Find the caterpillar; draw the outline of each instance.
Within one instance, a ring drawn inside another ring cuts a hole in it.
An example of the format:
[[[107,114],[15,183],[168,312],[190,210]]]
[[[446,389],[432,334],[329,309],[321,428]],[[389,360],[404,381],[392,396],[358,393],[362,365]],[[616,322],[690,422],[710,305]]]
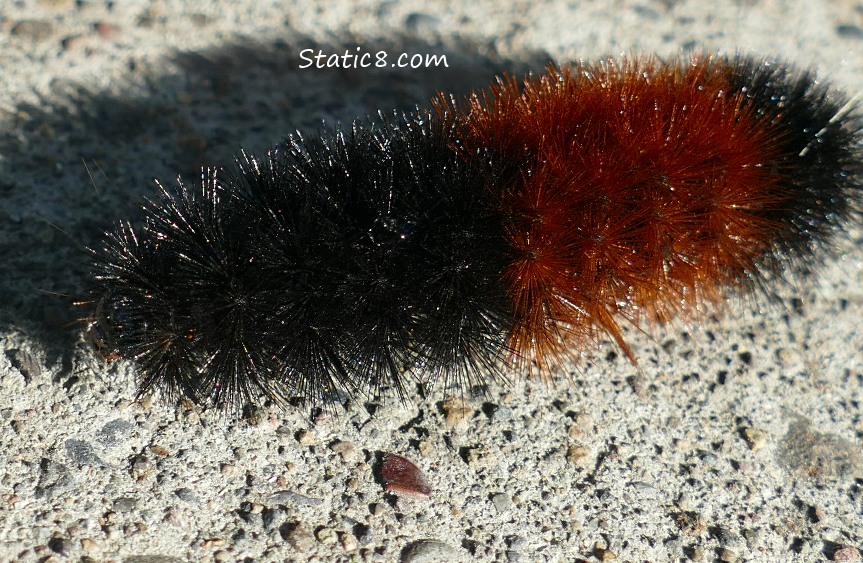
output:
[[[623,337],[624,324],[663,323],[678,316],[698,316],[705,305],[721,305],[731,294],[758,294],[775,278],[789,279],[821,259],[861,211],[863,121],[854,103],[808,73],[774,60],[698,55],[666,62],[649,56],[554,67],[521,80],[508,75],[462,101],[440,94],[425,107],[409,113],[382,113],[308,137],[296,133],[261,157],[242,152],[233,168],[205,168],[199,181],[159,189],[137,220],[118,224],[94,253],[88,336],[103,358],[133,360],[140,374],[139,394],[159,387],[168,395],[225,408],[254,400],[327,402],[339,395],[374,394],[390,389],[407,398],[417,383],[469,386],[555,365],[609,337],[635,362],[636,356]]]

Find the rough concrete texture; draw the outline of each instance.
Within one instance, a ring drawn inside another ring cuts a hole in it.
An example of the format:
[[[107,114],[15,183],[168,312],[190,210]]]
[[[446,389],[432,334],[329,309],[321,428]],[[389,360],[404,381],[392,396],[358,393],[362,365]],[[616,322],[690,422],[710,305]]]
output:
[[[350,402],[333,413],[302,407],[250,409],[238,419],[149,397],[136,403],[134,367],[122,362],[107,367],[86,348],[72,303],[86,285],[88,245],[153,191],[152,178],[197,177],[200,164],[227,163],[240,147],[261,151],[295,128],[314,133],[321,120],[345,120],[374,111],[422,104],[439,89],[464,94],[503,71],[541,70],[546,62],[645,52],[671,56],[688,49],[780,56],[823,76],[850,93],[863,91],[863,3],[837,0],[602,0],[450,3],[442,0],[259,2],[152,0],[6,0],[0,3],[0,439],[0,560],[21,561],[437,561],[856,561],[863,546],[863,352],[863,250],[858,232],[810,276],[763,299],[732,302],[723,316],[628,333],[641,365],[640,373],[608,342],[589,352],[575,370],[550,383],[523,381],[491,386],[487,395],[452,395],[442,388],[405,406],[392,398]],[[447,54],[450,68],[378,71],[298,69],[302,48],[339,52],[359,47],[365,52]],[[386,492],[378,471],[387,452],[407,457],[421,469],[433,491],[426,501]]]

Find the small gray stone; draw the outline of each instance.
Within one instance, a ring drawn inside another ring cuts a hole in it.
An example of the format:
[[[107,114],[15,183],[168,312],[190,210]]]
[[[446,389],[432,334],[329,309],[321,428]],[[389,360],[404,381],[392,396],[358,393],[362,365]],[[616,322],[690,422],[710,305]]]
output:
[[[374,538],[371,527],[369,526],[360,524],[355,528],[355,532],[357,535],[357,539],[361,545],[365,546],[369,545],[373,542]]]
[[[112,447],[118,444],[122,439],[127,437],[134,428],[133,424],[125,420],[120,419],[116,419],[107,423],[95,433],[94,437],[97,442],[107,447]]]
[[[73,549],[73,543],[71,540],[64,538],[53,538],[48,542],[48,546],[51,550],[60,555],[66,556],[70,555]]]
[[[28,384],[41,376],[43,371],[41,362],[31,351],[23,349],[11,349],[6,351],[6,355],[13,367],[19,371]]]
[[[702,561],[704,558],[704,549],[699,546],[695,546],[685,549],[684,551],[687,558],[692,561]]]
[[[258,526],[263,527],[263,518],[261,513],[240,511],[239,515],[244,521],[253,526]]]
[[[284,535],[286,541],[296,550],[300,552],[305,552],[309,550],[314,546],[315,540],[314,536],[307,526],[298,522]]]
[[[863,39],[863,28],[856,25],[850,24],[841,24],[836,26],[836,32],[840,37],[856,39]]]
[[[723,526],[719,526],[716,531],[717,537],[721,545],[728,548],[738,550],[743,549],[745,545],[744,539],[729,528]]]
[[[402,551],[400,559],[401,563],[423,563],[435,561],[450,561],[458,558],[460,554],[454,547],[442,541],[431,539],[423,539],[407,545]]]
[[[508,494],[502,493],[498,493],[493,495],[491,499],[496,509],[500,514],[506,511],[511,507],[513,503],[511,498]]]
[[[527,543],[524,537],[517,535],[507,537],[506,542],[508,546],[511,550],[521,550],[526,547]]]
[[[430,33],[437,31],[442,21],[438,17],[418,12],[411,12],[405,19],[405,26],[408,31],[421,34]]]
[[[263,526],[268,529],[278,528],[286,519],[286,514],[284,510],[276,508],[275,509],[267,508],[261,513]]]
[[[34,497],[50,499],[56,495],[70,488],[73,484],[73,480],[66,466],[44,457],[40,463],[40,475],[38,483],[34,491]]]
[[[270,494],[266,498],[266,504],[273,505],[286,505],[309,506],[313,506],[320,505],[323,501],[319,499],[308,497],[290,490],[280,490]]]
[[[10,30],[10,35],[33,41],[42,41],[49,38],[52,34],[54,28],[50,21],[30,19],[28,20],[22,20],[16,23]]]
[[[70,439],[65,442],[66,453],[70,460],[81,465],[86,465],[106,467],[107,465],[95,452],[91,444],[81,440]]]
[[[189,488],[185,487],[178,489],[174,492],[176,496],[185,502],[191,504],[198,504],[199,500],[198,496]]]
[[[134,498],[130,497],[122,497],[115,499],[113,505],[113,511],[120,513],[127,513],[131,512],[136,509],[138,501]]]

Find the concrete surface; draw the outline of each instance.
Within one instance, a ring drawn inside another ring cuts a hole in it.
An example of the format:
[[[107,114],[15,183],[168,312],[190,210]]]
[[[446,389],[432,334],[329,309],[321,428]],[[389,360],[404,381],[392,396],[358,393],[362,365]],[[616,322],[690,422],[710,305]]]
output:
[[[672,55],[689,48],[777,56],[811,68],[850,93],[863,91],[863,3],[837,0],[649,0],[451,3],[442,0],[259,2],[152,0],[2,0],[0,4],[0,415],[0,560],[7,561],[474,561],[855,561],[863,544],[863,329],[863,250],[859,231],[812,275],[764,300],[732,302],[723,318],[629,333],[642,367],[640,374],[608,343],[591,352],[573,373],[554,382],[520,381],[459,402],[443,389],[406,406],[391,398],[353,403],[333,414],[310,408],[264,408],[239,419],[164,402],[158,395],[134,403],[135,373],[129,364],[103,365],[85,345],[72,303],[86,285],[88,258],[82,247],[97,244],[100,232],[130,213],[153,188],[152,178],[196,177],[201,163],[228,163],[240,146],[261,152],[295,128],[312,133],[321,123],[424,102],[439,89],[465,94],[503,71],[541,70],[545,62],[644,52]],[[343,52],[359,46],[363,52],[446,53],[450,68],[376,71],[299,69],[299,51]],[[420,466],[433,490],[429,500],[403,499],[385,491],[377,473],[386,452],[402,455]]]

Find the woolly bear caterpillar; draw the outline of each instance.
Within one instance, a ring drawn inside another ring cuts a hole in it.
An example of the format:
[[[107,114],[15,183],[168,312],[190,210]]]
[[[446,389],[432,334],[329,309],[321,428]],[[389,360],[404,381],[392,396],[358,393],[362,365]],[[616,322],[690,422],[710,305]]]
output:
[[[142,225],[119,224],[96,253],[90,336],[103,357],[133,359],[141,372],[140,394],[158,386],[196,401],[229,406],[262,395],[279,402],[295,396],[322,402],[335,392],[376,393],[387,387],[406,397],[408,381],[430,384],[442,379],[465,385],[556,362],[607,334],[635,361],[618,323],[662,322],[738,291],[759,291],[769,276],[790,274],[815,261],[848,222],[859,218],[863,180],[863,122],[856,108],[837,92],[775,61],[699,56],[667,63],[648,58],[574,65],[519,81],[507,77],[462,103],[440,95],[426,111],[378,116],[308,139],[293,135],[262,158],[242,153],[235,170],[205,169],[199,183],[160,188],[159,198],[145,206]]]

